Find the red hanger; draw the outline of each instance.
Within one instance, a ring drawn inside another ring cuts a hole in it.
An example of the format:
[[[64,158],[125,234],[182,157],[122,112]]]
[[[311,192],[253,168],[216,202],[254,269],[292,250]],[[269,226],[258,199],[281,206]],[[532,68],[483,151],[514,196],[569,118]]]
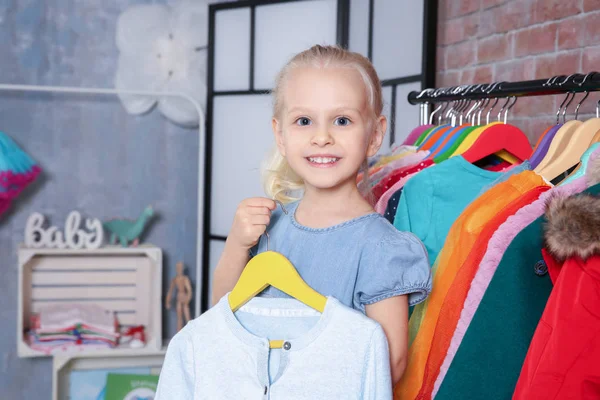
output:
[[[506,151],[514,156],[522,162],[531,157],[532,149],[526,136],[520,129],[515,126],[508,124],[497,124],[489,127],[480,135],[469,149],[461,155],[469,162],[473,163],[502,150]]]

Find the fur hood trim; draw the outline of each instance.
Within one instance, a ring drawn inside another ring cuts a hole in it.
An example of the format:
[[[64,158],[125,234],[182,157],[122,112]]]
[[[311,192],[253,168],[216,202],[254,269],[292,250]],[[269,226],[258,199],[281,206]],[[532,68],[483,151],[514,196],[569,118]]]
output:
[[[559,261],[563,261],[570,257],[577,256],[584,260],[593,255],[600,254],[600,197],[593,196],[588,194],[581,194],[568,197],[553,196],[548,200],[545,215],[547,221],[544,227],[544,237],[546,244],[546,249]]]

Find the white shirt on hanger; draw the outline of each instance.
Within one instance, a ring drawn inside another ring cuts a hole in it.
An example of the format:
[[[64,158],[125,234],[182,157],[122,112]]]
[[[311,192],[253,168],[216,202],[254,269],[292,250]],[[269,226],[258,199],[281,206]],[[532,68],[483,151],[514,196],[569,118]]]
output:
[[[325,309],[322,314],[291,298],[255,297],[234,314],[228,304],[227,294],[214,307],[185,326],[170,342],[161,372],[155,400],[214,399],[283,399],[288,400],[311,399],[349,399],[380,400],[393,399],[387,339],[380,325],[362,314],[343,305],[333,297],[328,297]],[[285,339],[283,349],[269,349],[269,340]]]

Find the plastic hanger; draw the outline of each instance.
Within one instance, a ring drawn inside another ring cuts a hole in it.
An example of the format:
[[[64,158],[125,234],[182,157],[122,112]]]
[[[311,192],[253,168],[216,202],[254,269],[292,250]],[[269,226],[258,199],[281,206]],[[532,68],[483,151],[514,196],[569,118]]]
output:
[[[429,128],[422,133],[421,135],[414,144],[414,146],[419,146],[433,130],[434,130],[439,127],[438,126],[434,126],[430,128]]]
[[[471,133],[477,129],[482,128],[479,126],[471,126],[473,127],[468,127],[457,132],[454,136],[449,139],[447,144],[438,152],[437,156],[434,155],[433,161],[437,164],[446,160],[452,156],[458,148]]]
[[[410,133],[404,140],[402,144],[403,145],[413,145],[416,140],[420,137],[422,133],[430,128],[433,128],[433,125],[429,124],[425,124],[427,125],[422,125],[417,127],[413,129]]]
[[[455,154],[461,154],[468,161],[473,163],[493,154],[497,155],[502,159],[512,164],[519,163],[530,157],[532,149],[526,136],[519,128],[506,123],[506,118],[509,110],[513,107],[516,102],[516,97],[513,97],[514,102],[508,106],[504,115],[504,123],[489,124],[481,129],[472,133],[459,148]],[[499,121],[504,108],[510,103],[510,97],[498,114]]]
[[[290,261],[280,253],[268,250],[269,244],[269,235],[265,233],[267,237],[267,250],[253,257],[246,265],[238,281],[230,293],[228,298],[230,307],[233,313],[266,288],[272,286],[291,296],[310,307],[322,313],[328,299],[310,287],[300,276]],[[284,340],[270,340],[270,348],[281,348]]]
[[[419,147],[419,151],[422,145],[433,135],[439,130],[450,126],[450,124],[442,124],[442,118],[445,112],[447,114],[453,111],[453,107],[446,112],[446,110],[448,107],[448,103],[443,104],[443,109],[438,117],[438,125],[429,130],[424,132],[415,143],[414,145]],[[442,106],[439,106],[430,116],[430,123],[432,123],[434,114],[439,111]]]
[[[468,127],[458,131],[453,134],[436,154],[432,156],[435,163],[439,163],[444,161],[453,156],[465,140],[473,134],[476,130],[481,128],[481,114],[488,105],[491,99],[487,98],[480,103],[476,103],[476,107],[480,107],[477,113],[473,115],[473,120],[471,121],[474,126]],[[488,112],[486,119],[489,123],[489,114],[498,102],[498,98],[496,100]]]
[[[516,164],[524,161],[531,156],[532,149],[526,136],[520,129],[515,126],[508,124],[497,124],[490,127],[486,127],[481,133],[470,148],[461,155],[471,163],[475,162],[493,154],[497,154],[502,159],[512,164]]]
[[[537,148],[535,148],[531,157],[529,161],[532,169],[535,169],[540,163],[543,159],[547,153],[552,142],[558,130],[562,127],[561,123],[550,128],[544,136],[538,143]]]
[[[600,130],[600,118],[592,118],[579,125],[568,138],[565,138],[566,144],[565,149],[559,154],[542,169],[538,172],[548,180],[553,180],[573,166],[577,164],[585,152],[590,146],[594,137]],[[587,91],[585,96],[579,103],[576,109],[575,117],[577,118],[579,108],[583,102],[588,97],[589,93]]]
[[[475,110],[478,105],[478,103],[471,107],[463,119],[463,112],[466,111],[470,104],[470,101],[466,101],[463,108],[462,106],[459,112],[460,116],[453,121],[458,123],[456,124],[452,123],[453,127],[438,135],[434,142],[430,147],[425,149],[430,150],[430,154],[429,158],[433,159],[438,149],[442,148],[454,134],[458,132],[464,128],[471,126],[471,124],[469,120],[471,113]],[[468,121],[463,121],[464,118]]]
[[[433,158],[438,152],[438,150],[441,150],[450,139],[453,135],[468,127],[472,126],[469,124],[462,124],[446,131],[429,150],[431,154],[430,153],[430,158]]]
[[[503,123],[497,121],[486,125],[476,127],[474,130],[472,130],[468,136],[464,138],[464,139],[451,155],[454,156],[462,154],[468,150],[482,134],[484,130],[495,125],[501,124]]]
[[[468,135],[462,138],[459,138],[460,142],[454,149],[450,157],[464,153],[475,141],[487,126],[492,126],[500,122],[494,122],[490,123],[490,115],[492,111],[500,99],[496,98],[494,103],[488,111],[486,115],[486,124],[481,125],[480,121],[481,115],[483,108],[478,112],[478,126],[474,129],[470,131]]]
[[[443,135],[448,131],[452,130],[454,127],[449,125],[447,126],[443,126],[431,133],[426,139],[418,148],[420,150],[430,150],[431,148],[440,138]]]

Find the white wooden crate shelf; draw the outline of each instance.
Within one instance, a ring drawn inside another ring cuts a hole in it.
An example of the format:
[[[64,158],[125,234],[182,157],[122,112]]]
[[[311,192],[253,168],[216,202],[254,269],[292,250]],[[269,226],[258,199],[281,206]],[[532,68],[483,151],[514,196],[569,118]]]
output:
[[[96,304],[115,312],[121,325],[145,325],[147,345],[141,349],[133,350],[127,345],[115,348],[95,349],[80,347],[73,347],[67,352],[81,354],[95,353],[104,356],[139,353],[161,350],[162,341],[161,313],[162,267],[162,252],[160,248],[150,245],[124,248],[117,246],[109,246],[93,250],[85,249],[35,249],[22,246],[18,249],[19,273],[17,343],[19,357],[40,357],[48,354],[30,348],[24,334],[29,326],[31,314],[40,310],[44,306],[68,302]]]

